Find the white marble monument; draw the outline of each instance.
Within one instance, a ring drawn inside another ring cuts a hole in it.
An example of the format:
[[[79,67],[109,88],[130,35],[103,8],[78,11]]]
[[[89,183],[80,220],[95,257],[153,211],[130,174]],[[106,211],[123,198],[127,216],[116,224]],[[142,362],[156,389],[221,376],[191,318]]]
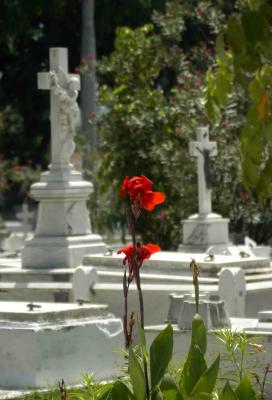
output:
[[[76,170],[70,162],[75,147],[74,138],[79,117],[79,111],[77,103],[77,98],[80,87],[79,75],[73,74],[68,74],[68,56],[66,48],[50,48],[50,71],[38,73],[38,89],[50,90],[51,151],[51,164],[48,171],[42,174],[39,182],[31,185],[31,196],[39,202],[38,219],[34,238],[28,241],[22,253],[22,268],[74,268],[81,264],[82,259],[85,254],[104,253],[106,248],[100,236],[92,233],[88,211],[86,205],[86,201],[93,190],[93,185],[83,180],[81,172]]]
[[[198,184],[198,204],[199,212],[189,217],[187,220],[183,221],[183,249],[198,250],[205,250],[210,245],[228,244],[229,240],[228,233],[228,219],[223,218],[218,214],[212,213],[211,168],[211,158],[217,155],[217,147],[216,142],[209,142],[209,132],[208,127],[201,127],[197,129],[197,137],[198,141],[194,142],[190,142],[190,155],[197,158]]]

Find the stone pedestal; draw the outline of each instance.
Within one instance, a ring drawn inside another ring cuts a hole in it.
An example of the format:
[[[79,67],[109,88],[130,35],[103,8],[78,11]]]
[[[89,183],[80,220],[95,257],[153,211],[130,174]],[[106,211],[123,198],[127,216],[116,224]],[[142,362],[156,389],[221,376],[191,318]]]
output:
[[[101,237],[92,233],[86,202],[89,195],[93,189],[92,184],[83,180],[80,172],[74,170],[71,165],[64,168],[53,169],[41,175],[41,181],[31,186],[31,194],[33,198],[39,201],[38,218],[36,230],[33,238],[27,241],[22,253],[22,268],[74,268],[80,265],[85,254],[104,253],[106,249]]]
[[[82,305],[68,304],[13,302],[1,302],[0,307],[0,338],[1,342],[0,353],[1,357],[0,362],[1,373],[0,380],[1,387],[13,389],[42,388],[48,388],[63,378],[67,385],[76,385],[82,382],[82,374],[94,374],[97,379],[108,379],[117,373],[116,365],[120,359],[112,350],[123,347],[123,336],[122,321],[116,317],[107,315],[107,305],[87,304]]]
[[[199,313],[202,317],[207,330],[222,328],[230,325],[230,321],[224,301],[220,300],[218,296],[211,296],[210,299],[204,300],[200,299],[199,304]],[[192,319],[195,314],[195,299],[192,298],[191,301],[189,298],[184,300],[182,308],[179,315],[178,324],[179,329],[184,330],[191,330]]]
[[[186,220],[183,221],[183,248],[192,250],[196,249],[205,251],[209,246],[216,245],[226,245],[229,243],[228,228],[229,219],[223,218],[218,214],[212,213],[208,214],[195,214],[191,216]]]

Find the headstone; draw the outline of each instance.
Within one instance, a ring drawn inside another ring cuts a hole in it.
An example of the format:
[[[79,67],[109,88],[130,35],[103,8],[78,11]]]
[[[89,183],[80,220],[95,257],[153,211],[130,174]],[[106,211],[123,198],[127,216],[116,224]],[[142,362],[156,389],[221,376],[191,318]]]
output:
[[[219,294],[220,298],[224,300],[227,306],[230,317],[245,317],[245,306],[246,286],[245,273],[241,268],[237,268],[223,268],[220,273],[219,282]]]
[[[72,279],[73,291],[73,297],[74,301],[79,302],[77,301],[89,302],[91,299],[90,292],[97,281],[98,280],[97,275],[95,268],[91,267],[77,267],[75,271]]]
[[[51,149],[51,164],[48,171],[42,174],[40,182],[31,185],[31,196],[39,202],[38,219],[34,238],[27,242],[22,254],[22,264],[24,268],[74,268],[80,265],[85,254],[104,253],[106,249],[101,237],[92,233],[88,210],[85,203],[93,189],[93,185],[83,180],[81,172],[76,170],[70,162],[70,158],[75,148],[74,139],[79,112],[77,102],[77,98],[80,87],[79,75],[73,74],[68,74],[68,56],[66,48],[50,48],[50,71],[38,73],[38,89],[50,90]]]
[[[199,299],[199,313],[203,319],[205,325],[207,330],[222,328],[230,325],[230,321],[227,310],[225,306],[225,302],[218,297],[219,296],[214,295],[207,299]],[[178,320],[178,325],[179,329],[184,330],[191,330],[192,320],[196,312],[195,298],[191,297],[184,300],[183,304]]]
[[[216,142],[209,142],[209,134],[208,127],[202,127],[197,129],[197,137],[198,141],[190,143],[190,155],[197,158],[198,184],[198,213],[191,216],[183,222],[183,241],[184,249],[189,248],[192,250],[204,250],[209,246],[217,244],[226,244],[229,242],[228,231],[228,224],[229,220],[221,217],[220,215],[212,212],[212,204],[211,197],[212,193],[211,186],[211,158],[217,154]]]

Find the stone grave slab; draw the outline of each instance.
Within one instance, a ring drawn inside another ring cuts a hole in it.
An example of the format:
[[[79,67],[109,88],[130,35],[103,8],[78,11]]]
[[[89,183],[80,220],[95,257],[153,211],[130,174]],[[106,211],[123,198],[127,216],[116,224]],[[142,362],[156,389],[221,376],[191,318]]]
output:
[[[94,373],[97,378],[108,378],[116,373],[115,365],[118,361],[118,357],[112,350],[123,346],[122,320],[106,314],[107,306],[95,304],[65,304],[14,302],[0,302],[0,366],[1,370],[0,383],[1,387],[13,389],[41,388],[51,386],[63,378],[68,386],[78,384],[82,381],[82,374],[89,373]]]
[[[144,262],[143,271],[147,272],[164,271],[168,273],[178,272],[187,275],[191,275],[189,265],[193,257],[201,269],[201,276],[216,276],[220,270],[225,267],[239,267],[245,270],[266,268],[270,268],[270,260],[266,258],[256,257],[244,258],[224,255],[222,254],[216,255],[212,258],[206,253],[187,253],[162,251],[152,255],[152,257]],[[115,253],[109,256],[97,255],[86,255],[83,261],[84,265],[109,268],[112,267],[118,267],[122,268],[122,262],[123,256]]]

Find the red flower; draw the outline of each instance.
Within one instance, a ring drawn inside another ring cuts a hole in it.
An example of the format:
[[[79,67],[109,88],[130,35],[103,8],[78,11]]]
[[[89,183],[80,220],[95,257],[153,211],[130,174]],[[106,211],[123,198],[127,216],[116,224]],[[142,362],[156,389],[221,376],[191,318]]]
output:
[[[123,263],[124,265],[128,264],[128,268],[129,276],[128,278],[130,283],[133,279],[135,274],[135,269],[139,270],[141,267],[144,260],[150,258],[152,254],[161,250],[159,246],[155,244],[147,243],[149,244],[143,245],[139,245],[135,246],[131,245],[125,247],[117,251],[117,254],[125,253],[125,258],[123,259]]]
[[[76,66],[74,69],[74,70],[76,73],[80,73],[80,66]]]
[[[120,195],[123,199],[127,194],[129,196],[132,203],[132,210],[138,210],[142,208],[146,209],[148,211],[152,211],[156,205],[163,203],[166,197],[164,193],[160,192],[153,192],[152,189],[153,182],[143,175],[139,177],[137,176],[130,178],[128,176],[124,179],[120,193]],[[138,213],[135,211],[134,216]]]

